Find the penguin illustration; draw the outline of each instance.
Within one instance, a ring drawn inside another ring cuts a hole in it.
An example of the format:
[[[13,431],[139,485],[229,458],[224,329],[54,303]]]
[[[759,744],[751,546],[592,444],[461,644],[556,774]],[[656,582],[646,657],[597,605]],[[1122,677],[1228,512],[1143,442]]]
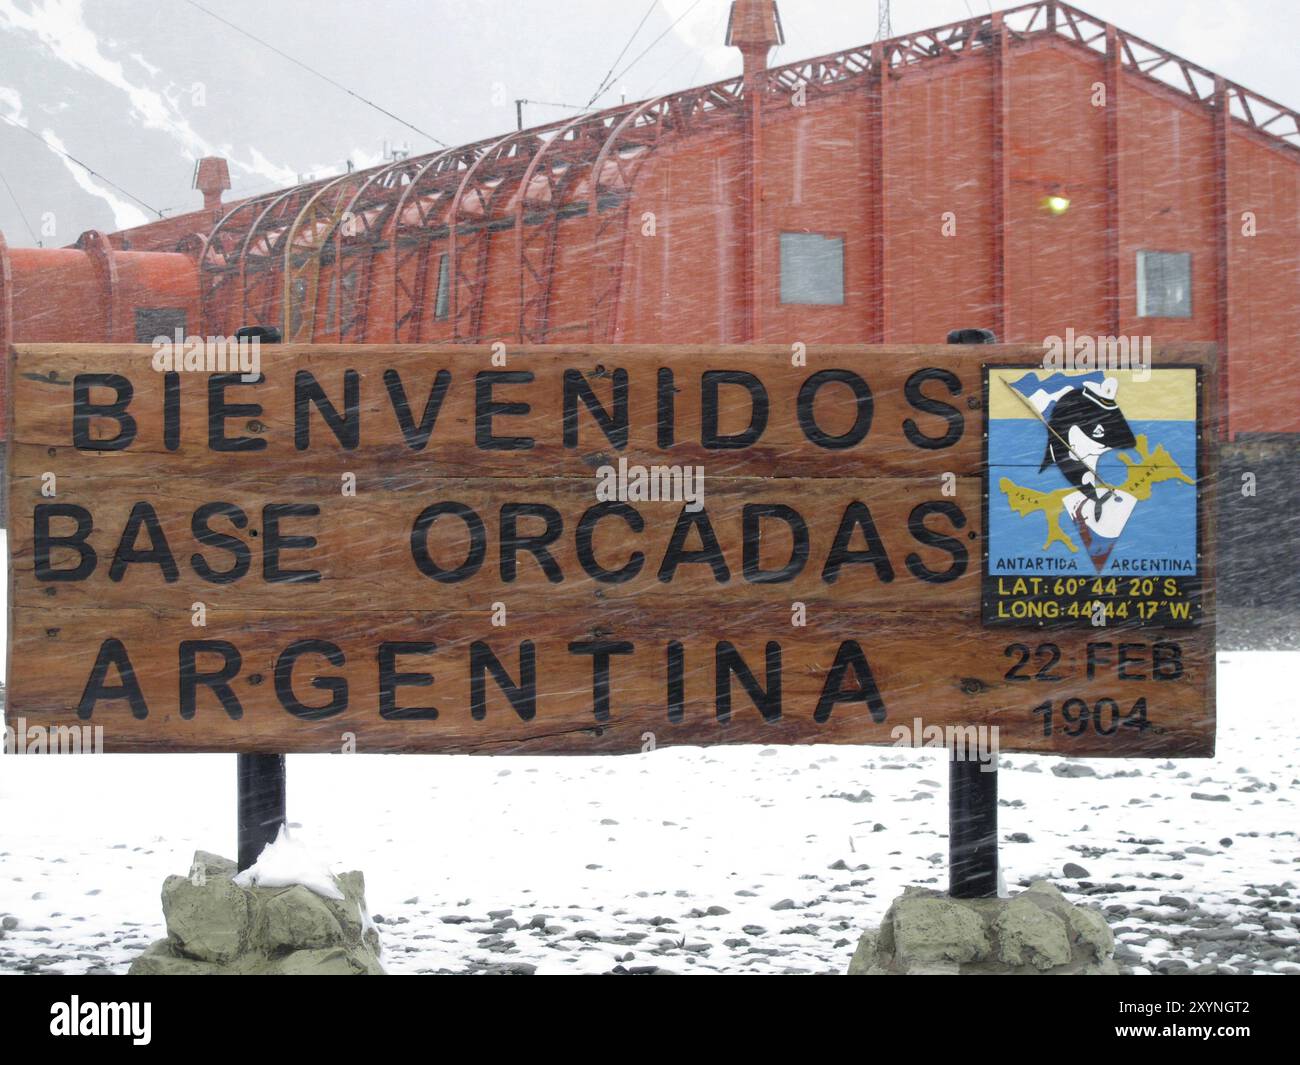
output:
[[[1116,400],[1118,382],[1112,377],[1100,382],[1087,381],[1082,388],[1070,390],[1055,403],[1047,423],[1047,441],[1039,472],[1054,464],[1066,479],[1093,503],[1093,520],[1100,523],[1103,505],[1116,494],[1111,488],[1099,495],[1098,461],[1106,451],[1135,447],[1135,436]]]

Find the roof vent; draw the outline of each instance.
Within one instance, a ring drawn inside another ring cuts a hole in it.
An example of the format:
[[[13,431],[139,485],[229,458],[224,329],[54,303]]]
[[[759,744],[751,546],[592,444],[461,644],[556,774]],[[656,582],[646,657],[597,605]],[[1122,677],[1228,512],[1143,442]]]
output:
[[[192,186],[203,193],[205,210],[215,210],[221,206],[222,192],[231,188],[231,184],[227,161],[221,157],[204,157],[196,162]]]
[[[733,0],[727,29],[726,44],[740,49],[744,58],[744,73],[746,77],[767,69],[767,59],[770,49],[785,42],[776,0]]]

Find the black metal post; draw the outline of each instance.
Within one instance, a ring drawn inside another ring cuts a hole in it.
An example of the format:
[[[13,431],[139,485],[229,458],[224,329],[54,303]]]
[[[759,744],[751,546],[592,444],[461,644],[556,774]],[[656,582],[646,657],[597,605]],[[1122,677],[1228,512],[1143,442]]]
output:
[[[949,893],[951,897],[963,899],[993,897],[997,895],[998,870],[997,831],[997,770],[976,759],[954,759],[950,751],[949,792]]]
[[[990,766],[976,759],[957,759],[950,750],[949,793],[949,893],[951,897],[964,899],[996,897],[998,886],[997,818],[997,775],[996,760]],[[982,327],[951,330],[947,337],[950,344],[996,344],[995,333]]]
[[[274,841],[286,819],[286,779],[285,756],[281,754],[237,754],[237,829],[238,833],[237,862],[239,870],[243,871],[255,863],[264,847]]]
[[[275,840],[286,819],[287,784],[285,758],[283,754],[250,753],[237,755],[237,864],[240,872],[255,864],[264,847]],[[259,343],[272,344],[282,341],[278,328],[262,326],[246,326],[237,331],[236,338],[256,339]]]

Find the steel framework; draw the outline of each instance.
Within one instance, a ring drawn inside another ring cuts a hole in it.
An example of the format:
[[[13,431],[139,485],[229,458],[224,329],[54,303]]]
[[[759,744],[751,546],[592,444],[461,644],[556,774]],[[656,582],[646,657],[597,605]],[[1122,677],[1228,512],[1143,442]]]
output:
[[[890,77],[918,64],[950,62],[981,55],[1003,64],[1007,49],[1051,37],[1107,57],[1108,83],[1126,73],[1162,85],[1218,115],[1225,131],[1234,124],[1287,151],[1300,151],[1300,114],[1058,0],[1037,2],[762,71],[749,80],[734,78],[444,151],[297,187],[233,205],[202,242],[200,256],[203,317],[215,328],[238,284],[241,321],[222,326],[274,320],[277,298],[287,339],[389,340],[414,343],[431,337],[468,343],[482,339],[489,247],[495,234],[513,229],[513,260],[517,273],[517,332],[520,339],[540,343],[550,336],[553,277],[561,222],[586,217],[583,240],[590,260],[590,340],[616,340],[632,192],[642,168],[666,141],[727,124],[743,130],[756,121],[751,110],[801,89],[808,103],[829,95],[866,90],[879,96]],[[369,323],[365,312],[382,255],[392,276],[392,323]],[[314,313],[322,266],[334,264],[326,323],[318,327]]]

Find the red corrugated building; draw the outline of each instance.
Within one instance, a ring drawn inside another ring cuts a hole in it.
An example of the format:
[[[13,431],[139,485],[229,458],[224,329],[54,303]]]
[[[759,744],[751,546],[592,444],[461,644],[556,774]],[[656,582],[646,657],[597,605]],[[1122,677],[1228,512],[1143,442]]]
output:
[[[1001,339],[1034,342],[1065,333],[1219,341],[1225,356],[1226,434],[1300,433],[1300,376],[1293,371],[1300,314],[1300,115],[1067,5],[1048,0],[785,66],[766,66],[782,31],[774,0],[738,0],[727,37],[746,57],[741,77],[229,204],[219,203],[229,179],[221,160],[203,160],[195,172],[205,209],[119,233],[87,233],[70,249],[0,249],[0,328],[6,341],[145,341],[160,333],[228,334],[244,324],[276,325],[290,342],[941,342],[953,326],[987,326]]]

